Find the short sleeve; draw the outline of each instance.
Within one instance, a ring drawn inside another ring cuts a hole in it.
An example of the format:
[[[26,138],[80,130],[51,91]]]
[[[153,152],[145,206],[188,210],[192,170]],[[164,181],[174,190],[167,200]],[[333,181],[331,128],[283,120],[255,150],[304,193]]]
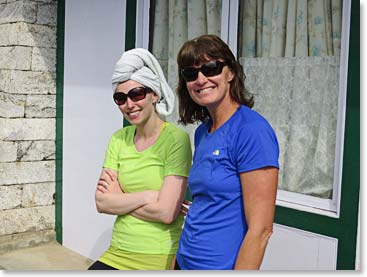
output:
[[[115,136],[116,135],[113,135],[110,140],[106,151],[105,156],[103,167],[112,169],[118,171],[119,167],[119,162],[118,164],[119,158],[119,146],[118,141]]]
[[[192,156],[191,146],[190,139],[187,133],[183,132],[178,132],[173,138],[173,140],[168,149],[167,159],[165,165],[164,176],[168,176],[172,175],[183,176],[187,177],[191,168]]]
[[[254,170],[269,166],[279,168],[278,157],[279,159],[279,145],[274,131],[270,125],[265,121],[263,122],[255,122],[248,124],[243,128],[239,129],[237,140],[235,147],[235,154],[237,166],[239,172],[245,172]]]

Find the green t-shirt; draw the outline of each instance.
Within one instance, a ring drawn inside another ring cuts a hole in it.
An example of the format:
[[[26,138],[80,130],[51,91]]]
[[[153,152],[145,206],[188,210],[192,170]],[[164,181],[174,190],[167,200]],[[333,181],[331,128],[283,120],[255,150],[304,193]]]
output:
[[[160,135],[155,143],[144,151],[138,152],[133,142],[136,126],[129,126],[121,129],[114,133],[109,143],[104,162],[104,167],[112,169],[118,172],[118,177],[122,190],[127,193],[136,192],[147,190],[160,190],[165,176],[174,175],[187,177],[190,169],[192,156],[191,151],[191,146],[188,134],[178,127],[170,123],[165,122]],[[179,215],[173,223],[168,225],[163,223],[157,222],[143,221],[128,214],[117,216],[114,226],[111,244],[112,246],[121,250],[138,253],[155,254],[172,254],[176,253],[183,223],[183,216]]]

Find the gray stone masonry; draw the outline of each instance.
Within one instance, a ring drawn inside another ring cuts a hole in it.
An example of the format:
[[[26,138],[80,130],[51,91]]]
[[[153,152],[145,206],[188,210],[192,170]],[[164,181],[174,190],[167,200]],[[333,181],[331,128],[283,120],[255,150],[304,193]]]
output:
[[[55,154],[56,78],[56,44],[57,0],[0,0],[0,200],[0,253],[20,248],[28,247],[55,240]]]

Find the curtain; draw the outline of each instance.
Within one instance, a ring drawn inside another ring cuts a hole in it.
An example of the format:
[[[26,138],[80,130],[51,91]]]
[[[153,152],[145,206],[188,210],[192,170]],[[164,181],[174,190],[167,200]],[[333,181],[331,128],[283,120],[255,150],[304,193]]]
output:
[[[338,99],[339,67],[342,0],[241,0],[240,5],[238,31],[238,55],[246,73],[246,85],[250,91],[255,94],[255,109],[268,119],[276,131],[280,146],[280,169],[279,189],[305,194],[328,199],[332,197],[335,154],[337,107]],[[177,85],[177,70],[176,59],[179,49],[186,40],[208,33],[220,36],[221,16],[221,0],[154,0],[153,15],[154,20],[150,43],[150,49],[162,65],[169,83],[174,90]],[[196,125],[190,125],[182,128],[189,132],[193,144],[193,135]],[[178,104],[173,115],[166,119],[172,122],[178,122]]]
[[[332,198],[335,155],[337,111],[338,110],[340,45],[341,31],[341,0],[244,0],[242,4],[240,14],[239,39],[239,49],[240,61],[244,67],[246,75],[246,84],[251,93],[255,94],[255,109],[265,116],[275,129],[280,145],[280,168],[279,189],[328,199]]]
[[[293,57],[316,56],[340,56],[341,24],[341,14],[342,0],[337,0],[243,0],[241,4],[239,32],[239,57]]]
[[[203,34],[214,34],[220,36],[221,20],[221,0],[190,0],[186,1],[178,0],[155,0],[154,11],[154,25],[151,37],[151,52],[155,55],[162,66],[167,78],[169,84],[174,90],[177,86],[178,77],[177,68],[177,54],[183,43],[188,40]],[[165,118],[169,121],[176,123],[178,119],[178,104],[176,99],[175,109],[172,115]],[[191,141],[193,146],[193,135],[197,125],[189,125],[185,127],[179,125],[187,131],[190,135]]]

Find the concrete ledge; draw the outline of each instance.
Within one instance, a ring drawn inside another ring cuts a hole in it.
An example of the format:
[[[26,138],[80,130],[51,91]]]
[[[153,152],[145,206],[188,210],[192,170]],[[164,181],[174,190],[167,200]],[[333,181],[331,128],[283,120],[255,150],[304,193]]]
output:
[[[54,229],[49,229],[47,230],[43,230],[31,232],[13,234],[0,236],[0,255],[11,252],[11,251],[34,247],[53,242],[56,242],[56,233]]]
[[[30,248],[16,250],[0,255],[0,269],[7,270],[86,270],[91,265],[93,261],[71,250],[64,247],[56,242],[53,242],[43,245]]]

